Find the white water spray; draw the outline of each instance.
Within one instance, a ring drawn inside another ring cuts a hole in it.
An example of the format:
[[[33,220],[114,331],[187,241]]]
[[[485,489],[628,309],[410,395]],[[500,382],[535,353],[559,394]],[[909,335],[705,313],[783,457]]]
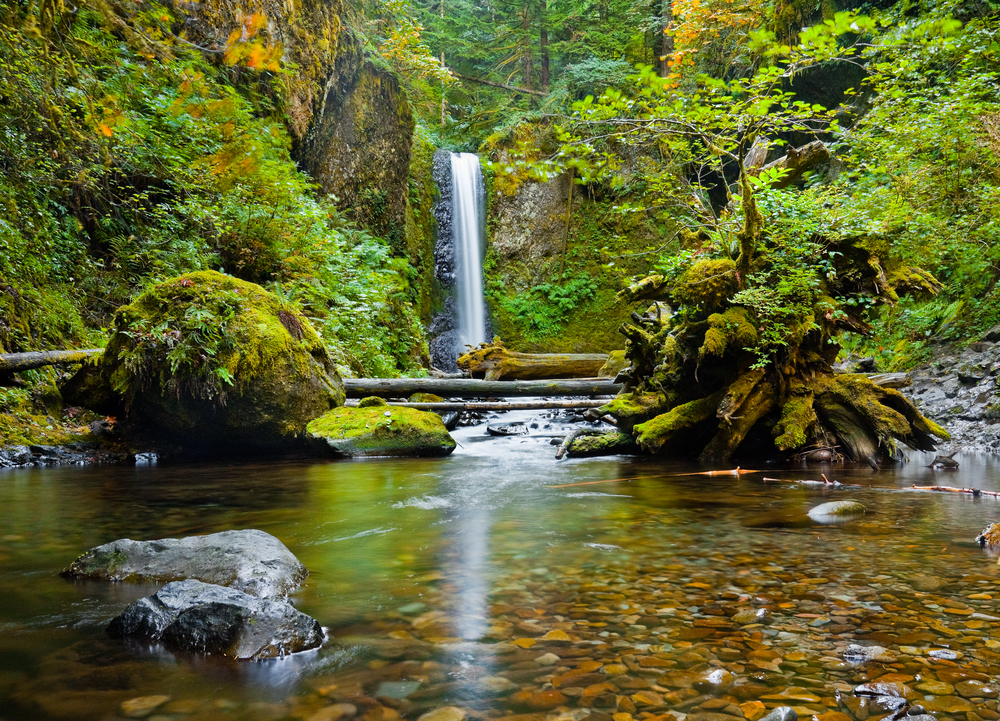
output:
[[[484,220],[484,184],[478,155],[469,153],[451,153],[453,221],[452,225],[455,256],[455,275],[457,299],[458,353],[464,353],[466,345],[476,346],[486,341],[486,313],[483,292],[482,259]]]

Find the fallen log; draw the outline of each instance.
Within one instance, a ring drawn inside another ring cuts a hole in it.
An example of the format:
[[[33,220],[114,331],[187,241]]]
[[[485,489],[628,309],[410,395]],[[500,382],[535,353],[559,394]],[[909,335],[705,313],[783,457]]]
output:
[[[371,396],[390,397],[408,397],[414,393],[430,393],[443,397],[464,397],[471,398],[494,397],[557,396],[571,396],[616,395],[621,388],[621,384],[614,384],[610,379],[588,378],[557,380],[511,381],[499,381],[472,379],[399,378],[395,379],[343,379],[347,398],[361,398]]]
[[[457,360],[458,367],[475,375],[484,374],[486,380],[498,380],[502,378],[519,379],[543,379],[582,378],[596,376],[608,359],[608,354],[526,354],[508,350],[498,338],[491,343],[484,343],[462,355]]]
[[[5,354],[0,354],[0,373],[10,373],[24,371],[61,363],[80,363],[101,352],[101,349],[86,349],[84,350],[43,351]]]
[[[605,401],[585,400],[560,400],[558,401],[487,402],[388,402],[388,406],[412,408],[431,411],[503,411],[526,410],[564,409],[591,408],[601,406]],[[346,407],[357,407],[357,403],[347,403]]]
[[[785,188],[797,181],[809,170],[819,164],[828,160],[830,156],[829,149],[822,141],[816,140],[797,148],[789,148],[787,154],[769,164],[763,166],[761,173],[773,169],[782,169],[788,171],[774,184],[775,188]]]

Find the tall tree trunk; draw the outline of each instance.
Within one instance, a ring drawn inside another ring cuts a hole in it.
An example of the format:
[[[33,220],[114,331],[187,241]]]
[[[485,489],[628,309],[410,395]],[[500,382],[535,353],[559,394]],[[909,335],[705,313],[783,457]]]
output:
[[[662,51],[659,64],[661,77],[668,77],[670,70],[670,58],[674,51],[674,38],[667,33],[673,20],[672,7],[672,0],[661,0],[660,29]]]
[[[541,60],[540,77],[542,91],[546,93],[549,91],[550,79],[550,67],[548,49],[547,14],[547,5],[546,0],[541,0],[539,21],[540,27],[539,43]]]
[[[524,70],[524,87],[532,89],[532,59],[530,35],[530,7],[526,2],[523,7],[522,28],[524,35],[524,56],[523,60]]]

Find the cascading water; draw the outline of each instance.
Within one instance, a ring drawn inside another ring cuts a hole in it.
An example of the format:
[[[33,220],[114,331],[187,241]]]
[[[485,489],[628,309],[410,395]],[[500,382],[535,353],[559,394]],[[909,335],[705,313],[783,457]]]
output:
[[[486,341],[486,313],[483,292],[482,265],[483,233],[485,221],[484,184],[478,155],[470,153],[451,153],[452,207],[452,228],[455,259],[455,271],[457,330],[457,353],[464,353],[466,345],[477,345]]]

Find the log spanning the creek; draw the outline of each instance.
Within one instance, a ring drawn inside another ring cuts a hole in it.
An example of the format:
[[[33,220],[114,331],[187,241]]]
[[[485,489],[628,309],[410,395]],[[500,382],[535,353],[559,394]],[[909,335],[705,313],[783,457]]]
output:
[[[603,400],[596,400],[582,399],[580,400],[532,401],[514,401],[510,402],[498,401],[436,402],[388,402],[387,405],[393,407],[403,407],[429,411],[491,411],[495,412],[521,410],[570,409],[596,408],[607,402]],[[357,407],[357,402],[348,402],[346,407]]]
[[[80,363],[101,352],[101,349],[87,349],[83,350],[43,351],[5,354],[0,354],[0,373],[11,373],[34,369],[50,365],[65,363]]]
[[[532,354],[520,353],[506,349],[499,338],[471,349],[456,360],[459,368],[474,375],[484,374],[487,381],[498,381],[503,378],[526,380],[533,379],[582,378],[596,376],[608,360],[608,354],[564,354],[558,353]]]
[[[592,378],[522,381],[496,381],[469,379],[398,378],[394,379],[343,379],[347,398],[359,398],[374,396],[390,398],[407,397],[415,393],[428,393],[449,398],[590,396],[599,395],[614,396],[620,391],[622,385],[613,383],[610,379]]]

